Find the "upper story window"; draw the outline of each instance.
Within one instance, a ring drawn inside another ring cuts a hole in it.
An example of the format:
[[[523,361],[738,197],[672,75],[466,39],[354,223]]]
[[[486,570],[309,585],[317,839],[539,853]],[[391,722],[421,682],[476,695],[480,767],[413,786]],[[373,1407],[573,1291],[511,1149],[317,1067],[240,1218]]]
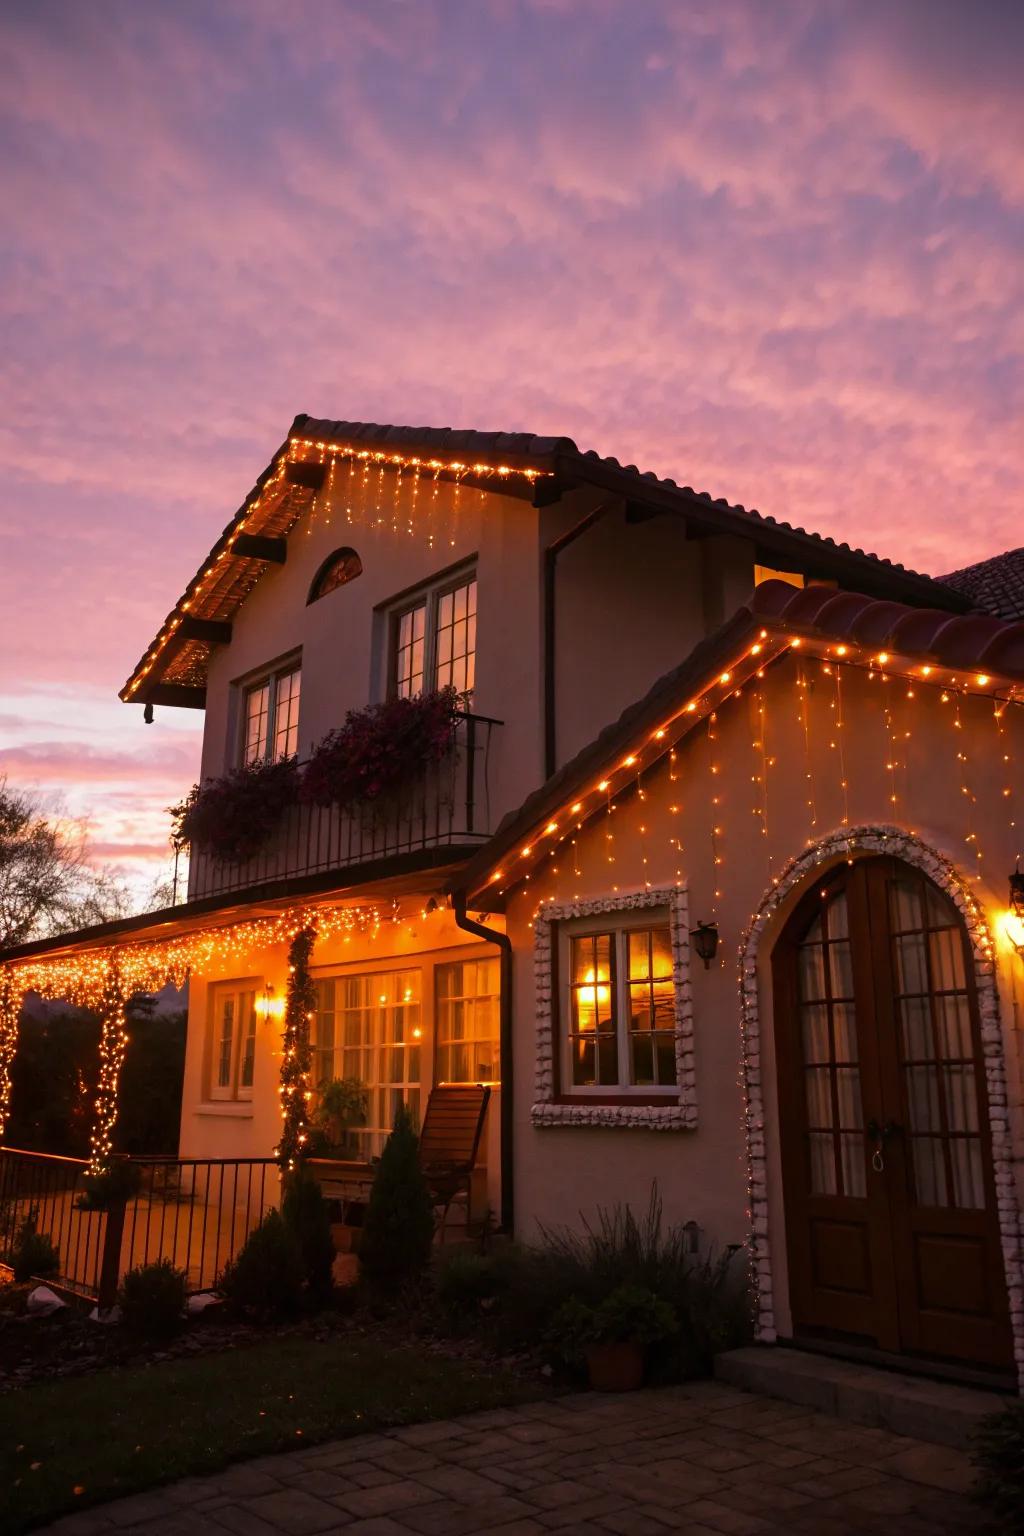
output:
[[[331,554],[321,565],[312,582],[307,600],[307,606],[337,588],[350,582],[362,574],[363,567],[358,553],[350,547],[342,547]]]
[[[647,1093],[677,1089],[676,1037],[676,992],[668,911],[656,909],[632,914],[611,912],[565,922],[560,929],[559,973],[563,979],[560,1010],[563,1093]]]
[[[264,759],[276,760],[296,754],[298,749],[298,730],[301,681],[301,667],[293,662],[286,668],[271,674],[247,687],[244,696],[243,762],[248,764]]]
[[[392,696],[404,698],[450,686],[461,695],[471,694],[475,684],[477,597],[476,572],[463,570],[461,574],[423,589],[394,611],[392,622],[390,670],[390,689]]]

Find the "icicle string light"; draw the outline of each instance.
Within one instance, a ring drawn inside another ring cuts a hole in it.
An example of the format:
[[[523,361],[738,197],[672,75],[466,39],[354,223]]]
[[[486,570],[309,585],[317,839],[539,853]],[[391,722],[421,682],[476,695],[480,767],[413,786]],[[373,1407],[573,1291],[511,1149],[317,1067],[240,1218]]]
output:
[[[5,969],[20,992],[35,992],[48,1000],[66,1000],[77,1006],[94,1009],[103,1003],[111,960],[115,956],[127,997],[158,990],[168,982],[181,988],[191,974],[231,974],[231,969],[256,950],[288,943],[305,928],[315,925],[320,939],[357,934],[372,939],[385,922],[398,923],[403,919],[397,902],[387,908],[372,906],[351,907],[303,905],[273,917],[246,919],[236,923],[159,940],[128,942],[99,949],[9,962]]]

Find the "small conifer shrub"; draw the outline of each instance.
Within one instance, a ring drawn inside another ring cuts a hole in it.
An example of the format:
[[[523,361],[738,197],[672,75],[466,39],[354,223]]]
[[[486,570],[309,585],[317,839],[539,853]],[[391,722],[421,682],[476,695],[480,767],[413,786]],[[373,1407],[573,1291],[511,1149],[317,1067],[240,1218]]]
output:
[[[429,1263],[434,1229],[433,1207],[418,1157],[418,1140],[408,1108],[402,1104],[398,1110],[393,1129],[384,1147],[366,1211],[360,1248],[361,1271],[369,1284],[391,1293],[418,1277]]]

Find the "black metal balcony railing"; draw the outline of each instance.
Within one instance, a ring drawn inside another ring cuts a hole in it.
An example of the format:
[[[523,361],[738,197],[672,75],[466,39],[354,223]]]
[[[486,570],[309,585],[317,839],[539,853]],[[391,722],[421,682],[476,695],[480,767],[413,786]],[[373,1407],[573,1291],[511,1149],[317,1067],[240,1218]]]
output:
[[[264,849],[246,862],[230,863],[216,859],[197,844],[190,851],[187,897],[191,901],[294,878],[316,875],[435,848],[482,843],[491,833],[488,773],[492,732],[503,722],[463,712],[458,719],[455,748],[444,761],[431,767],[397,804],[351,810],[300,804],[290,808]]]

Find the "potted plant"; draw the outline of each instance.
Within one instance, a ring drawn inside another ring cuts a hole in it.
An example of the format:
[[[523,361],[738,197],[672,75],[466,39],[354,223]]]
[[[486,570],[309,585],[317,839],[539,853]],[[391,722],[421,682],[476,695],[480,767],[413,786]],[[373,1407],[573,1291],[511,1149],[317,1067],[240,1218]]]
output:
[[[590,1386],[593,1390],[608,1392],[636,1390],[642,1385],[649,1346],[672,1336],[679,1328],[672,1308],[647,1288],[623,1284],[594,1307],[572,1298],[556,1313],[553,1328],[559,1351],[566,1360],[585,1360]]]
[[[453,749],[459,701],[455,690],[449,687],[412,698],[398,698],[347,712],[343,726],[329,733],[314,750],[302,773],[301,794],[305,802],[323,807],[374,809],[389,806],[433,765],[447,757]]]
[[[221,862],[242,863],[255,856],[271,838],[288,808],[297,803],[299,782],[297,766],[293,757],[275,761],[261,759],[216,778],[208,779],[194,786],[185,799],[169,809],[172,819],[172,843],[176,849],[199,847]]]
[[[312,1115],[307,1145],[309,1165],[322,1184],[331,1182],[331,1163],[359,1156],[358,1140],[353,1134],[354,1128],[365,1125],[368,1105],[368,1089],[358,1078],[324,1079],[318,1086],[318,1102]],[[331,1233],[337,1253],[356,1252],[366,1202],[334,1196],[329,1202],[338,1219],[331,1220]]]

